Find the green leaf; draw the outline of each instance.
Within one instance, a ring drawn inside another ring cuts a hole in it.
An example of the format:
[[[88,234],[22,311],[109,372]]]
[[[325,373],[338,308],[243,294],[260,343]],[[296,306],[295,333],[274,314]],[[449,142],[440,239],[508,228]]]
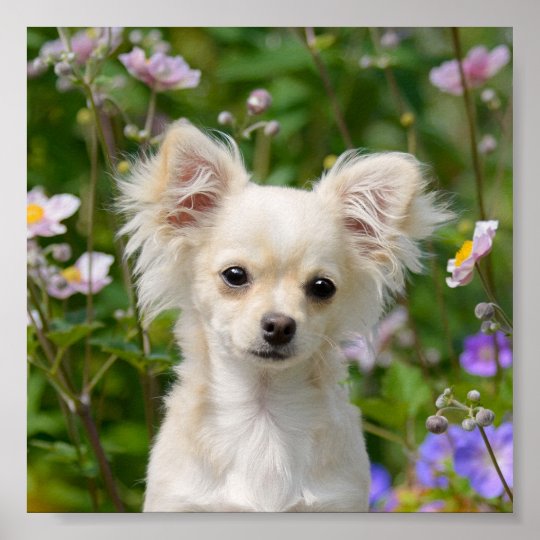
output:
[[[99,346],[103,352],[116,355],[119,358],[128,362],[138,369],[142,368],[144,359],[144,355],[141,349],[135,344],[128,342],[123,342],[118,340],[102,339],[91,339],[91,344],[94,345]]]
[[[97,329],[103,327],[102,323],[96,321],[90,324],[82,323],[84,324],[70,325],[58,330],[51,331],[47,333],[47,337],[56,345],[63,348],[67,348],[90,334]]]
[[[406,419],[405,410],[401,408],[397,407],[394,404],[379,398],[356,399],[354,403],[360,407],[363,417],[377,422],[384,426],[392,428],[401,428],[405,422]]]
[[[431,398],[431,393],[428,385],[424,380],[423,375],[420,368],[395,361],[388,369],[382,381],[382,396],[388,401],[394,403],[396,409],[404,409],[408,417],[414,417],[422,406],[428,403]]]

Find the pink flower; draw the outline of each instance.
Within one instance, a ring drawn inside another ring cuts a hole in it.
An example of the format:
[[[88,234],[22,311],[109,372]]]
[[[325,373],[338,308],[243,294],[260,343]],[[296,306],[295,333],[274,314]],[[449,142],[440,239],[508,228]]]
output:
[[[390,361],[381,354],[389,345],[393,336],[395,335],[406,326],[408,319],[408,312],[404,307],[399,306],[394,309],[376,325],[369,336],[357,335],[351,340],[345,344],[342,350],[346,358],[356,361],[363,372],[368,372],[372,370],[377,362],[380,365],[388,365]]]
[[[181,56],[172,57],[167,55],[162,52],[157,52],[147,59],[144,51],[138,47],[134,47],[134,49],[129,53],[119,55],[119,59],[124,65],[132,76],[148,85],[151,88],[159,92],[172,89],[195,88],[199,83],[201,74],[200,70],[191,70],[189,66]]]
[[[267,90],[263,89],[254,89],[250,94],[248,98],[246,103],[249,115],[256,115],[261,114],[267,110],[270,106],[272,102],[272,98],[270,94]]]
[[[27,238],[32,238],[36,236],[43,236],[48,237],[57,235],[66,232],[66,227],[59,222],[69,217],[74,214],[80,205],[80,201],[78,197],[69,194],[55,195],[49,199],[45,195],[41,187],[36,187],[27,194]]]
[[[114,260],[112,256],[107,254],[96,252],[82,254],[74,265],[56,272],[49,278],[47,289],[48,293],[55,298],[64,299],[78,292],[83,294],[87,294],[91,291],[93,295],[101,290],[113,280],[108,274],[110,267]]]
[[[96,48],[100,45],[110,45],[110,50],[115,49],[121,42],[123,27],[117,27],[109,28],[100,27],[96,28],[90,28],[79,31],[72,36],[70,42],[72,51],[75,55],[75,60],[80,64],[84,64],[90,57]],[[50,58],[54,61],[59,60],[62,53],[66,51],[63,42],[59,39],[47,42],[40,49],[39,57],[45,60]]]
[[[468,284],[472,279],[476,262],[490,252],[492,247],[492,242],[498,226],[498,221],[493,220],[489,221],[477,221],[475,228],[472,241],[467,240],[457,252],[455,258],[448,260],[447,271],[452,273],[451,277],[446,278],[447,285],[452,288]]]
[[[510,51],[506,45],[500,45],[490,52],[483,46],[478,46],[471,49],[467,55],[462,61],[463,70],[468,87],[473,88],[481,86],[510,61]],[[452,60],[443,63],[438,67],[432,69],[429,76],[431,83],[437,87],[442,91],[455,95],[461,95],[463,91],[460,75],[458,60]]]

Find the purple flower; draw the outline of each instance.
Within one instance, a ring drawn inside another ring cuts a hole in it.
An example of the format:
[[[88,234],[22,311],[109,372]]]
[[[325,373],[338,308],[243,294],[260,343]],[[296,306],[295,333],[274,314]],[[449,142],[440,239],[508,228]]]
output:
[[[454,449],[455,449],[463,432],[458,426],[450,426],[445,434],[437,434],[429,433],[419,448],[419,456],[416,466],[416,475],[419,484],[426,487],[435,487],[446,488],[448,485],[448,479],[446,476],[446,472],[450,467],[452,463]]]
[[[59,222],[69,217],[75,213],[80,205],[80,200],[76,196],[68,194],[56,195],[49,199],[45,195],[41,187],[36,187],[27,193],[27,238],[32,238],[36,236],[43,236],[48,237],[57,235],[66,232],[66,227]]]
[[[463,71],[468,87],[473,88],[481,86],[510,61],[510,51],[506,45],[500,45],[489,52],[486,47],[482,46],[475,47],[469,51],[467,55],[462,61]],[[442,91],[455,95],[461,95],[463,91],[458,62],[457,60],[452,60],[443,63],[438,67],[432,69],[429,76],[431,83],[437,87]]]
[[[469,479],[472,488],[484,497],[488,498],[500,496],[504,492],[504,488],[491,460],[479,430],[461,433],[461,443],[456,450],[454,458],[456,473]],[[511,422],[505,422],[496,429],[492,426],[484,428],[487,437],[490,443],[502,473],[509,486],[513,487],[513,426]]]
[[[390,474],[383,465],[376,463],[371,463],[370,468],[371,479],[370,494],[370,507],[374,507],[384,499],[389,493],[391,489],[392,481]]]
[[[112,256],[107,254],[96,252],[82,254],[74,265],[60,271],[55,272],[48,280],[47,292],[55,298],[64,299],[78,292],[84,294],[88,294],[91,289],[92,294],[97,293],[112,281],[111,277],[108,275],[109,269],[114,260]]]
[[[134,47],[134,49],[129,53],[119,55],[119,59],[124,65],[132,76],[148,85],[151,88],[159,92],[172,89],[195,88],[199,83],[201,74],[200,70],[191,70],[189,66],[181,56],[172,57],[167,55],[162,52],[157,52],[147,59],[144,51],[138,47]]]
[[[494,334],[488,335],[481,332],[472,336],[465,338],[464,343],[464,350],[460,357],[460,363],[464,370],[471,374],[486,377],[495,375],[497,371],[497,354],[498,356],[498,364],[503,368],[509,367],[513,360],[510,340],[501,332],[499,331]]]

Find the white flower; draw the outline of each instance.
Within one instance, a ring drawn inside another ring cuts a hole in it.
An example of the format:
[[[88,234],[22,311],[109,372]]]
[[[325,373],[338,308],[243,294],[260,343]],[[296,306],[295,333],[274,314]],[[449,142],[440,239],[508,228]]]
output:
[[[80,200],[76,196],[68,194],[56,195],[49,199],[45,195],[41,187],[36,187],[27,194],[27,238],[32,238],[36,236],[50,237],[66,232],[66,227],[59,222],[69,217],[75,213],[80,205]]]

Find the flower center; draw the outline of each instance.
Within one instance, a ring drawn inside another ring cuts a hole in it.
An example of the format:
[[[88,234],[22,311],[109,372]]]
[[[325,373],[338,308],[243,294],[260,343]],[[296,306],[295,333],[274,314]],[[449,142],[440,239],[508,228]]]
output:
[[[43,208],[37,204],[32,203],[27,205],[27,224],[33,224],[39,221],[43,218],[45,213]]]
[[[466,240],[456,254],[455,259],[455,266],[458,267],[468,258],[469,258],[472,252],[473,246],[473,242],[469,240]]]
[[[74,266],[70,266],[62,271],[61,274],[66,280],[67,282],[72,283],[77,283],[81,282],[82,278],[80,270]]]

